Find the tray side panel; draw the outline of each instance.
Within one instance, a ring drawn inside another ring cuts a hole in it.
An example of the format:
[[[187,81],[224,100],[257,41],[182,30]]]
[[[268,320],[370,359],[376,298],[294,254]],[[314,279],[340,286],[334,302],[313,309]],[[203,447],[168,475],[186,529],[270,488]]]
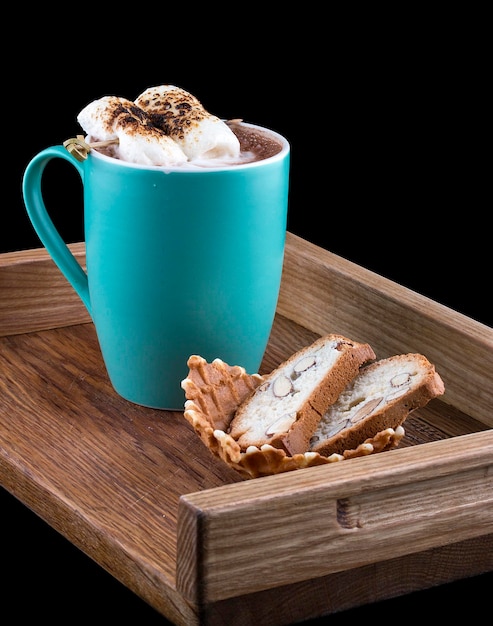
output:
[[[493,534],[477,538],[369,565],[290,585],[275,588],[251,595],[228,599],[205,606],[203,611],[204,621],[208,626],[223,626],[228,623],[237,626],[280,626],[317,618],[421,590],[452,582],[459,579],[486,573],[493,570]],[[468,597],[456,599],[468,602]]]
[[[316,246],[290,233],[287,240],[284,269],[278,308],[279,313],[321,335],[332,332],[338,332],[356,340],[371,343],[379,358],[406,352],[420,352],[435,364],[445,383],[446,390],[443,400],[482,422],[489,427],[493,427],[493,329]]]
[[[468,539],[487,533],[493,526],[493,430],[422,445],[417,456],[414,448],[398,449],[387,453],[289,473],[216,489],[212,492],[182,496],[179,508],[178,528],[177,587],[189,601],[201,604],[326,575]],[[187,543],[187,537],[194,537],[194,554]],[[479,440],[483,448],[478,452]]]
[[[0,337],[83,323],[91,321],[87,310],[73,288],[62,274],[44,248],[34,250],[13,252],[0,255]],[[67,246],[85,270],[85,243],[78,243]]]

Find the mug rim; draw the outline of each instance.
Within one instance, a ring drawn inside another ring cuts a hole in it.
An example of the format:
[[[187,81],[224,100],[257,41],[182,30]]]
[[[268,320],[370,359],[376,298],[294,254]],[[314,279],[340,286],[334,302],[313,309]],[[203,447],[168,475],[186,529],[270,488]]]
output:
[[[280,142],[281,146],[281,150],[277,153],[269,157],[245,163],[225,164],[208,167],[195,166],[190,162],[180,165],[169,166],[159,165],[151,165],[139,163],[134,163],[106,155],[95,149],[91,150],[88,155],[105,162],[121,167],[127,167],[132,169],[170,172],[197,173],[218,172],[222,171],[241,170],[264,166],[271,163],[282,160],[290,151],[290,144],[286,137],[278,132],[267,127],[252,123],[241,121],[237,123],[242,126],[262,131],[272,136]],[[89,143],[91,139],[89,135],[85,137],[85,141]]]

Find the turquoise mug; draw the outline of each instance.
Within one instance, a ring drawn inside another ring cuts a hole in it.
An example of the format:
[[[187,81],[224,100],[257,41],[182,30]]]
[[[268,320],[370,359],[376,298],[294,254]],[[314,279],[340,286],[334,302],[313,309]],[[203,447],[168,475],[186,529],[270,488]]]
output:
[[[106,156],[93,149],[81,161],[63,146],[51,146],[34,156],[27,166],[23,180],[23,196],[28,215],[39,238],[58,267],[83,301],[93,321],[109,380],[117,393],[133,403],[159,409],[183,410],[185,398],[179,382],[188,374],[187,359],[195,353],[210,361],[217,357],[232,365],[242,365],[250,374],[258,371],[268,342],[275,315],[282,273],[287,220],[290,150],[289,142],[276,132],[244,123],[265,133],[280,143],[281,149],[276,155],[250,163],[214,168],[187,169],[137,165]],[[45,167],[52,159],[64,159],[73,165],[82,178],[86,272],[81,268],[51,220],[43,199],[42,182]]]

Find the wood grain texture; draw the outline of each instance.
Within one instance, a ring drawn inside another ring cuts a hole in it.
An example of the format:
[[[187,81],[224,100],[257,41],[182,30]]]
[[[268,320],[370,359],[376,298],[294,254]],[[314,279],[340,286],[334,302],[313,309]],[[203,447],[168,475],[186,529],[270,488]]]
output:
[[[79,297],[57,267],[45,249],[5,253],[0,255],[0,336],[5,336],[67,325],[89,322],[90,316]],[[85,243],[68,244],[70,250],[85,270]]]
[[[447,396],[414,413],[406,422],[406,435],[398,451],[248,482],[212,456],[179,412],[158,411],[131,404],[114,393],[106,374],[93,326],[81,301],[43,250],[0,254],[0,484],[174,624],[226,624],[235,615],[235,624],[286,624],[492,570],[492,403],[491,330],[288,234],[282,291],[275,323],[261,370],[265,373],[323,332],[340,332],[372,343],[379,355],[418,349],[437,362],[449,388]],[[84,244],[74,244],[75,253],[84,267]],[[380,320],[361,314],[373,310]]]
[[[334,613],[388,599],[462,578],[473,576],[475,571],[490,571],[493,567],[493,533],[478,538],[435,548],[403,557],[395,558],[305,581],[265,590],[254,594],[232,598],[204,605],[198,613],[199,623],[211,626],[280,626],[297,623],[301,620],[314,619],[324,615],[330,618]],[[379,618],[384,622],[387,615],[381,612]],[[397,619],[401,615],[397,614],[390,619]]]

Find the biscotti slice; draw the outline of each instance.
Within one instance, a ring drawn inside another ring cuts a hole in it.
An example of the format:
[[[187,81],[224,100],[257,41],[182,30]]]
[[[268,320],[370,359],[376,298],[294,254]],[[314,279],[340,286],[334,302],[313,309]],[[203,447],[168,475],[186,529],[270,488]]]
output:
[[[420,354],[410,353],[390,357],[362,367],[357,375],[347,386],[336,401],[329,406],[319,422],[310,440],[309,450],[327,456],[334,454],[343,454],[346,450],[356,449],[363,441],[388,428],[397,429],[412,411],[425,405],[432,399],[443,394],[445,390],[443,381],[427,358]]]
[[[248,398],[239,407],[230,424],[228,433],[238,444],[243,451],[252,446],[259,448],[266,444],[284,450],[291,456],[308,451],[310,440],[317,425],[328,406],[335,402],[341,392],[356,375],[363,364],[376,358],[374,351],[369,344],[357,342],[337,334],[329,334],[319,339],[295,353],[269,374]]]

